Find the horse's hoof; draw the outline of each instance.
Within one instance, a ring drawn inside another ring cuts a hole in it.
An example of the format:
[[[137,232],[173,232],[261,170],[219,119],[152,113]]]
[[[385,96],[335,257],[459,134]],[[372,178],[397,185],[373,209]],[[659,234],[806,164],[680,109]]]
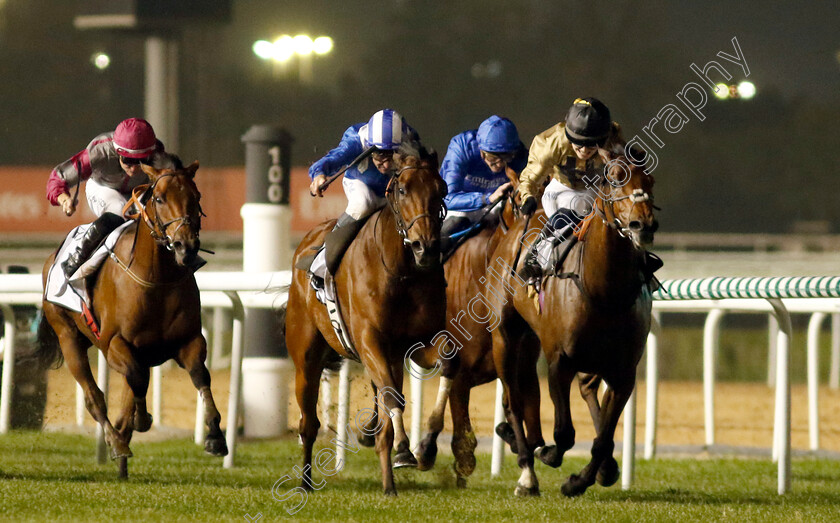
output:
[[[596,481],[600,486],[609,487],[615,484],[620,477],[620,470],[615,458],[610,457],[602,464],[597,473],[596,477]]]
[[[553,468],[558,468],[562,465],[563,455],[558,449],[556,445],[551,445],[547,446],[544,446],[538,449],[535,454],[536,457],[545,464]]]
[[[375,436],[363,433],[359,432],[361,433],[357,436],[358,443],[363,446],[370,448],[375,446]]]
[[[456,487],[460,489],[464,489],[467,488],[467,479],[466,477],[458,476],[456,479]]]
[[[587,490],[588,486],[584,484],[579,475],[573,474],[568,479],[561,487],[561,493],[567,497],[575,497],[581,495]]]
[[[397,496],[397,492],[394,486],[390,488],[386,489],[383,492],[386,497],[395,497]]]
[[[128,458],[133,457],[133,453],[127,445],[123,443],[117,443],[111,447],[110,455],[112,460],[123,458]]]
[[[221,457],[228,455],[228,448],[226,442],[224,438],[208,438],[205,442],[205,452],[211,455]]]
[[[151,427],[153,422],[153,418],[151,414],[147,414],[146,416],[141,416],[135,412],[134,419],[134,430],[138,432],[147,432]]]
[[[432,469],[435,465],[437,452],[438,450],[436,442],[427,437],[420,444],[416,455],[418,463],[418,470],[425,471]]]
[[[405,468],[417,468],[418,464],[417,460],[413,454],[410,450],[405,450],[397,453],[394,458],[393,467],[394,469]]]
[[[533,497],[540,496],[539,486],[537,485],[530,487],[525,487],[518,484],[515,490],[515,495],[518,497]]]
[[[515,434],[512,428],[508,422],[501,422],[496,426],[495,431],[498,436],[509,445],[512,453],[517,455],[518,451],[518,447],[517,447]]]

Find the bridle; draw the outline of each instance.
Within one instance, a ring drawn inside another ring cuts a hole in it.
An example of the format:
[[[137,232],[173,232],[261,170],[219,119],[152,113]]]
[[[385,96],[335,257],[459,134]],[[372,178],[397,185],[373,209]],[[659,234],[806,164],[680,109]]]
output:
[[[163,245],[169,251],[173,251],[174,236],[183,225],[192,228],[195,235],[198,236],[200,228],[200,216],[206,216],[199,205],[199,219],[194,219],[187,215],[175,218],[164,223],[161,219],[156,207],[155,188],[159,181],[167,177],[175,177],[176,173],[171,174],[164,174],[157,178],[153,183],[139,186],[133,190],[131,198],[126,205],[123,213],[127,218],[134,219],[140,217],[150,230],[150,234],[156,242]],[[168,228],[175,223],[179,224],[171,234],[167,232]],[[153,212],[154,220],[150,217],[147,207],[150,203]],[[137,212],[130,213],[132,206]]]
[[[423,167],[411,166],[406,166],[395,172],[391,177],[385,191],[386,196],[389,206],[395,217],[396,227],[404,245],[410,245],[410,241],[408,238],[408,232],[421,218],[437,219],[442,222],[446,214],[446,209],[445,204],[442,204],[440,213],[436,216],[430,213],[423,213],[413,217],[407,224],[403,217],[399,200],[398,194],[405,194],[405,189],[400,184],[399,178],[403,172],[410,170],[419,170]]]
[[[654,209],[662,210],[653,204],[653,197],[641,188],[635,188],[632,193],[617,197],[607,196],[605,199],[603,190],[599,190],[599,194],[593,207],[593,212],[609,227],[615,230],[623,238],[630,238],[632,234],[632,230],[621,221],[613,206],[617,202],[629,199],[633,203],[627,213],[631,212],[637,203],[649,202]],[[611,188],[616,188],[613,184],[609,182],[608,177],[605,176],[600,189]],[[599,199],[602,203],[603,209],[596,204]]]

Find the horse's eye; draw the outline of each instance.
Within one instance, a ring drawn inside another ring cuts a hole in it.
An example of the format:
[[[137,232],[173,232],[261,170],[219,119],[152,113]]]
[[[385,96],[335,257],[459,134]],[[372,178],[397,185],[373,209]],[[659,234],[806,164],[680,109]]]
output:
[[[163,203],[162,199],[158,196],[155,197],[155,202],[159,204],[163,204]]]
[[[400,186],[399,188],[399,192],[401,195],[405,195],[406,193],[406,191],[404,187]]]

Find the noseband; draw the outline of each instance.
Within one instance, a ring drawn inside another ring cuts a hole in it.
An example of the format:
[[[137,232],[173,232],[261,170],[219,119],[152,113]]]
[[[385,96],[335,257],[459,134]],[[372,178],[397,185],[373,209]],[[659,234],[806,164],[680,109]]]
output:
[[[408,170],[418,170],[422,168],[409,166],[402,168],[394,174],[392,176],[386,188],[385,194],[390,208],[395,216],[396,226],[404,245],[410,245],[410,241],[408,238],[408,231],[422,218],[434,219],[435,217],[429,213],[418,214],[407,225],[402,214],[397,193],[405,194],[404,190],[399,184],[399,178],[402,173]],[[441,209],[441,212],[437,218],[442,221],[446,214],[446,209],[444,204]]]

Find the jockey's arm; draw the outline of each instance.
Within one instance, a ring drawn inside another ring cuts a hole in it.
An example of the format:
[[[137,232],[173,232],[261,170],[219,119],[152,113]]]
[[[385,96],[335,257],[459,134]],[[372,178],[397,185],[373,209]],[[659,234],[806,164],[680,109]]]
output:
[[[536,135],[530,149],[527,164],[520,174],[520,181],[519,192],[523,202],[530,197],[537,198],[540,188],[545,180],[551,173],[559,160],[558,154],[559,150],[555,143],[555,140],[547,139],[546,132]]]
[[[345,131],[338,146],[330,151],[325,155],[311,165],[308,172],[311,180],[310,189],[310,193],[314,195],[322,196],[322,192],[319,187],[325,182],[327,177],[337,172],[343,167],[351,163],[357,156],[363,152],[361,142],[359,138],[356,126],[352,126]]]
[[[77,185],[91,176],[92,171],[87,148],[54,168],[51,173],[47,183],[46,192],[47,200],[54,206],[60,206],[68,216],[74,213],[76,203],[70,195],[70,188]]]
[[[482,191],[470,191],[464,187],[465,178],[468,173],[468,155],[465,149],[467,145],[463,143],[463,135],[457,135],[451,140],[446,154],[441,164],[440,173],[447,185],[447,195],[444,200],[448,209],[454,211],[469,211],[478,209],[490,203],[487,195]]]

